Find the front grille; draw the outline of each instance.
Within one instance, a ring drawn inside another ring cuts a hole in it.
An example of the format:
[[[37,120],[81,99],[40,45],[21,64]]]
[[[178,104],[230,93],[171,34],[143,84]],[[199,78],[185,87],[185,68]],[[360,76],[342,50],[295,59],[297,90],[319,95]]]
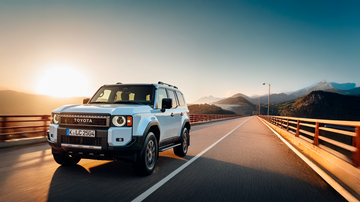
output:
[[[102,142],[102,138],[96,138],[84,137],[66,136],[61,136],[61,143],[73,144],[84,145],[88,145],[101,146]]]
[[[110,116],[99,116],[79,115],[68,115],[60,114],[60,125],[82,126],[86,126],[103,127],[109,127],[109,122]]]

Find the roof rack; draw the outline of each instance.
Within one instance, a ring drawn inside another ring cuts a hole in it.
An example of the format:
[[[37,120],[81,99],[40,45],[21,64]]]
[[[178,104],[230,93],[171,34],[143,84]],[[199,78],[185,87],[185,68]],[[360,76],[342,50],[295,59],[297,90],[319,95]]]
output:
[[[123,84],[121,82],[117,82],[116,84]]]
[[[168,87],[172,87],[178,89],[176,86],[172,85],[159,81],[158,84],[170,86]]]

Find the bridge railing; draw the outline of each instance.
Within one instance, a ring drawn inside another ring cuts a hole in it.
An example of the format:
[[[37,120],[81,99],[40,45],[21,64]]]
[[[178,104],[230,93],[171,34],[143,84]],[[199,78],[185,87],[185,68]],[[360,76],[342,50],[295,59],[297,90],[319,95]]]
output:
[[[270,123],[310,143],[325,150],[334,155],[352,164],[357,167],[360,167],[360,122],[356,121],[341,121],[329,120],[315,119],[301,118],[277,116],[258,116],[261,118],[266,120]]]
[[[46,131],[48,130],[50,121],[50,115],[18,115],[14,116],[0,116],[0,142],[8,141],[14,139],[42,136],[45,137],[46,135]],[[244,115],[228,115],[210,114],[202,115],[194,114],[190,114],[190,119],[191,123],[203,122],[215,120],[219,120],[229,118],[238,117]]]
[[[50,115],[15,115],[13,116],[0,116],[0,142],[3,142],[7,140],[22,138],[26,138],[40,136],[46,136],[46,132],[48,128],[50,120]]]
[[[241,115],[235,114],[237,115],[218,114],[190,114],[190,122],[193,123],[203,122],[215,120],[219,120],[223,119],[239,117],[243,116],[245,115]]]

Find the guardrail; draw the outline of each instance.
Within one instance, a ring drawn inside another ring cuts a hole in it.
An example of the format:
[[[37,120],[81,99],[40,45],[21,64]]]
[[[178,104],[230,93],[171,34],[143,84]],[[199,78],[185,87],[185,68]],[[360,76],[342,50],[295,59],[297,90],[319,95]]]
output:
[[[46,136],[46,131],[48,130],[50,119],[50,115],[18,115],[14,116],[0,116],[0,142],[4,142],[7,140],[22,138],[38,136]],[[244,115],[230,115],[208,114],[204,115],[190,114],[190,119],[191,123],[204,122],[213,120],[217,120],[236,117],[242,116]]]
[[[0,142],[4,142],[7,140],[30,137],[39,136],[46,136],[46,132],[48,129],[50,119],[50,115],[18,115],[14,116],[0,116]]]
[[[237,115],[239,114],[234,115],[216,114],[190,114],[190,122],[193,123],[203,122],[215,120],[219,120],[224,119],[238,117],[243,116],[245,115]]]
[[[360,167],[360,122],[354,121],[339,121],[315,119],[300,118],[276,116],[258,116],[261,118],[266,120],[279,128],[292,134],[296,137],[298,137],[316,146],[321,148],[338,157],[346,161],[352,163],[356,167]]]

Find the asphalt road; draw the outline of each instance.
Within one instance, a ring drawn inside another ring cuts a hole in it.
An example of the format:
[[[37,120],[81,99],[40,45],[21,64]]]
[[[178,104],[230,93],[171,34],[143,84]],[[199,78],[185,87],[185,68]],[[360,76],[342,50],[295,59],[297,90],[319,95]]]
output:
[[[188,154],[185,158],[180,158],[174,155],[172,150],[168,150],[160,154],[155,171],[151,176],[144,177],[136,176],[133,172],[130,164],[119,161],[101,161],[82,159],[77,166],[67,167],[60,166],[53,160],[50,148],[47,144],[41,144],[20,148],[14,148],[0,151],[0,201],[130,201],[136,198],[184,164],[206,149],[238,126],[239,127],[156,190],[146,197],[144,201],[328,201],[347,201],[321,178],[260,121],[255,117],[244,117],[236,119],[193,126],[190,132],[191,136],[191,143]]]

